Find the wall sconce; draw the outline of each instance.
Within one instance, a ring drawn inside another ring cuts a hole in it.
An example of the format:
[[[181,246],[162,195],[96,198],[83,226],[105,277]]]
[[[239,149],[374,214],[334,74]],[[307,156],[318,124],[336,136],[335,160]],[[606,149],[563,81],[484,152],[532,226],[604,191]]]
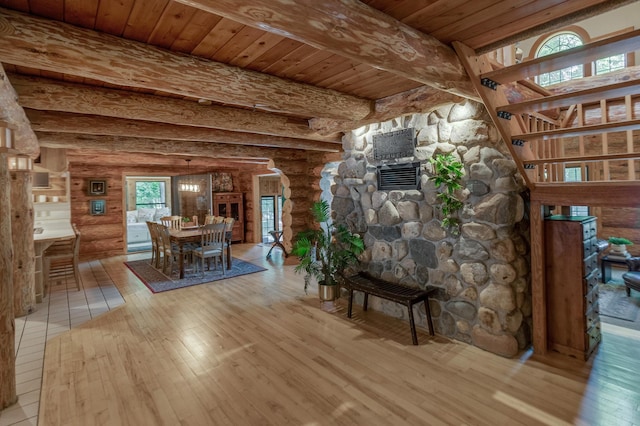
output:
[[[9,170],[12,172],[31,172],[33,169],[33,160],[28,156],[23,154],[19,154],[14,156],[9,156],[8,160]]]
[[[13,130],[9,127],[7,123],[3,121],[0,121],[0,151],[8,152],[13,150]]]

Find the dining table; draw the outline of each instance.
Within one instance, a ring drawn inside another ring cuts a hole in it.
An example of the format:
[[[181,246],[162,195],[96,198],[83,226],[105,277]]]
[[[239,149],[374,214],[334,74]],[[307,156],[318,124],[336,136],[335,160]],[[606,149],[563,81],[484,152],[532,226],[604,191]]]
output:
[[[170,241],[178,247],[179,278],[183,280],[185,272],[184,257],[185,253],[184,246],[187,244],[200,244],[202,235],[200,226],[186,227],[183,226],[181,229],[170,229]],[[227,231],[225,238],[227,265],[227,270],[230,270],[232,266],[231,245],[232,231]]]
[[[52,221],[43,221],[38,227],[34,228],[33,241],[34,239],[35,262],[35,288],[36,302],[41,303],[44,296],[44,286],[43,255],[46,249],[56,242],[72,238],[75,238],[75,233],[69,220],[54,220]]]

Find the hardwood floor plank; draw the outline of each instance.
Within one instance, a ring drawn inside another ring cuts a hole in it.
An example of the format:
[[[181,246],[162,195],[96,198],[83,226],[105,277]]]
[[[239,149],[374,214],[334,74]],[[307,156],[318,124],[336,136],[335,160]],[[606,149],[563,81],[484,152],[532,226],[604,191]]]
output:
[[[419,345],[413,346],[407,322],[355,306],[353,318],[346,318],[346,300],[320,304],[315,294],[304,295],[302,277],[292,271],[296,260],[274,257],[270,263],[264,260],[269,247],[237,244],[233,255],[266,267],[266,271],[153,295],[122,263],[127,260],[144,258],[148,253],[92,261],[89,267],[105,274],[115,283],[127,303],[48,341],[46,347],[40,413],[41,425],[137,425],[141,424],[238,425],[330,424],[341,425],[439,425],[462,424],[485,425],[640,424],[640,386],[635,367],[640,356],[640,333],[613,326],[603,326],[604,341],[588,363],[556,354],[537,358],[524,351],[520,358],[506,359],[461,342],[430,335],[422,326],[418,330]],[[100,276],[86,273],[83,282]]]

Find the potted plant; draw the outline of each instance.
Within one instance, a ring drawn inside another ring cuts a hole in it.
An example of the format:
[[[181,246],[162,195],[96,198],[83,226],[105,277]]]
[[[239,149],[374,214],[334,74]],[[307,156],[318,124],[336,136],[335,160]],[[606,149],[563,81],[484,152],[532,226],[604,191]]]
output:
[[[306,293],[312,278],[315,278],[319,286],[319,295],[321,300],[335,300],[337,293],[337,275],[349,265],[357,263],[358,257],[364,250],[364,242],[360,236],[351,232],[346,226],[342,224],[335,226],[331,220],[330,207],[327,201],[322,200],[314,203],[311,209],[315,224],[314,228],[303,231],[297,234],[291,253],[299,258],[300,262],[293,270],[297,273],[304,273],[304,288]]]
[[[435,186],[443,190],[436,196],[441,202],[441,209],[443,217],[441,226],[446,229],[450,229],[453,235],[459,235],[460,231],[460,221],[458,217],[458,212],[463,208],[463,203],[458,197],[458,192],[462,187],[461,181],[464,174],[464,165],[450,153],[448,154],[437,154],[429,160],[433,167],[433,175],[428,179],[434,182]]]
[[[627,257],[628,253],[626,247],[628,245],[634,245],[631,241],[625,238],[621,237],[609,237],[608,241],[611,246],[610,254]]]

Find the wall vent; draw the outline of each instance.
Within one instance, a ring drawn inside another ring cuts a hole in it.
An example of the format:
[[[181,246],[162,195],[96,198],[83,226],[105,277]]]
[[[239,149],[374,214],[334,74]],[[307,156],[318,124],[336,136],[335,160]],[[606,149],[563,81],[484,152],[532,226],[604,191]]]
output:
[[[378,190],[400,190],[419,189],[420,177],[420,163],[418,162],[411,163],[387,165],[377,166]]]

